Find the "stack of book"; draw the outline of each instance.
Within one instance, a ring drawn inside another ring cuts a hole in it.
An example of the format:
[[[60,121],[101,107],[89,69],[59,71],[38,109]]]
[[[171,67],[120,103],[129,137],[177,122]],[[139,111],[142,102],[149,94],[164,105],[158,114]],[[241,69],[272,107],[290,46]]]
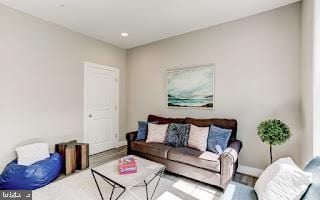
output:
[[[136,162],[133,156],[131,155],[124,157],[120,159],[119,160],[118,165],[119,171],[121,175],[123,174],[127,174],[136,173],[137,171],[137,167]]]

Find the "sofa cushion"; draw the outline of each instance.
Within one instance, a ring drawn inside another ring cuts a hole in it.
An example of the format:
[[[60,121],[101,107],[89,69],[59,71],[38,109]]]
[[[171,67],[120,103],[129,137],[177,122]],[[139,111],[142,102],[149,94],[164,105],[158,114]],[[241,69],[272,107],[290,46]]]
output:
[[[231,129],[232,131],[230,139],[230,141],[236,140],[237,125],[237,121],[234,119],[200,119],[190,118],[186,118],[185,121],[186,124],[192,124],[199,127],[208,127],[212,124],[218,127],[226,129]]]
[[[160,123],[158,124],[168,124],[172,123],[183,124],[185,123],[185,118],[166,118],[153,115],[149,115],[148,118],[148,122],[151,122],[156,121]]]
[[[194,149],[186,147],[175,147],[177,148],[173,148],[169,149],[168,154],[168,159],[174,161],[190,165],[217,172],[220,172],[220,164],[219,155],[216,154],[211,152],[204,152]]]
[[[173,148],[162,143],[147,143],[144,141],[133,141],[131,144],[131,150],[134,151],[147,154],[161,158],[167,159],[168,150],[171,148]]]
[[[182,147],[187,146],[188,142],[190,127],[190,125],[188,124],[179,124],[171,123],[169,125],[165,139],[165,144],[175,147]]]

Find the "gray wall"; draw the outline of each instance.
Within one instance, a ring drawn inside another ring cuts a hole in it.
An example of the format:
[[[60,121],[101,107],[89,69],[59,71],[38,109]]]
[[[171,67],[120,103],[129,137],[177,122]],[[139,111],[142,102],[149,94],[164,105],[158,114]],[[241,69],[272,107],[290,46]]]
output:
[[[82,141],[83,135],[83,62],[88,61],[120,68],[120,136],[123,141],[126,130],[136,130],[138,120],[145,119],[149,113],[175,117],[183,117],[187,116],[201,118],[222,117],[238,119],[239,124],[238,138],[245,144],[240,156],[240,164],[261,168],[269,164],[268,147],[260,141],[256,134],[256,127],[259,121],[270,118],[279,118],[288,123],[294,135],[288,143],[274,148],[275,158],[290,155],[298,162],[307,160],[312,155],[312,100],[308,97],[312,96],[312,58],[306,50],[301,59],[300,33],[303,28],[303,48],[312,51],[312,30],[310,9],[314,0],[305,0],[303,4],[303,27],[301,25],[301,2],[257,15],[149,44],[126,51],[103,42],[93,39],[0,5],[0,93],[0,132],[1,136],[0,155],[0,170],[7,162],[15,157],[14,147],[34,141],[45,141],[51,144],[76,138]],[[196,109],[168,109],[166,105],[165,74],[167,69],[180,68],[201,65],[209,63],[215,63],[215,111]],[[301,93],[304,96],[301,109]],[[301,61],[304,67],[301,73]]]
[[[126,96],[126,51],[108,44],[82,35],[0,5],[0,77],[0,132],[1,136],[0,155],[0,169],[10,160],[15,157],[14,148],[18,145],[24,144],[34,141],[45,141],[51,144],[72,139],[83,139],[83,63],[87,61],[120,68],[120,129],[121,139],[124,139],[125,128]]]
[[[174,117],[183,117],[187,116],[199,118],[236,118],[239,124],[238,137],[244,144],[240,157],[240,164],[261,168],[265,167],[269,163],[268,147],[260,141],[257,135],[256,127],[261,120],[272,118],[279,118],[290,126],[293,136],[288,143],[274,148],[275,158],[288,155],[292,156],[296,162],[300,163],[300,136],[302,129],[300,121],[301,111],[301,78],[300,74],[301,56],[300,38],[301,34],[301,3],[296,3],[288,6],[250,17],[160,41],[128,50],[128,59],[127,106],[128,110],[127,121],[129,130],[135,130],[137,126],[137,121],[145,119],[149,113]],[[201,65],[209,63],[215,63],[215,111],[196,109],[168,109],[166,105],[166,89],[165,74],[167,69],[187,67]]]

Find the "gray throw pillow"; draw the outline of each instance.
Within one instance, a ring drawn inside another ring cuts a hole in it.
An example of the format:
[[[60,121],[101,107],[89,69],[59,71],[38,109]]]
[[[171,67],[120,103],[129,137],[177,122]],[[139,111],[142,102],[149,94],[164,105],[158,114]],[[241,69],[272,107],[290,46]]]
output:
[[[180,147],[187,146],[188,142],[190,127],[190,125],[188,124],[179,124],[171,123],[168,128],[165,140],[165,144],[175,147]]]

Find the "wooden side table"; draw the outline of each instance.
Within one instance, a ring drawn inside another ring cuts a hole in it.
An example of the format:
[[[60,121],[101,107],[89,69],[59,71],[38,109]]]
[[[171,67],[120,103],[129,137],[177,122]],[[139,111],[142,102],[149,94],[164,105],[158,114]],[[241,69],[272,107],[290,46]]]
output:
[[[89,144],[87,143],[76,143],[75,148],[76,146],[76,169],[82,170],[88,168],[89,166]]]
[[[75,141],[69,141],[71,142],[64,143],[60,143],[55,145],[55,151],[62,155],[65,164],[63,168],[63,172],[67,175],[68,175],[75,172],[77,168],[81,170],[89,167],[89,144],[85,143],[78,143]]]

